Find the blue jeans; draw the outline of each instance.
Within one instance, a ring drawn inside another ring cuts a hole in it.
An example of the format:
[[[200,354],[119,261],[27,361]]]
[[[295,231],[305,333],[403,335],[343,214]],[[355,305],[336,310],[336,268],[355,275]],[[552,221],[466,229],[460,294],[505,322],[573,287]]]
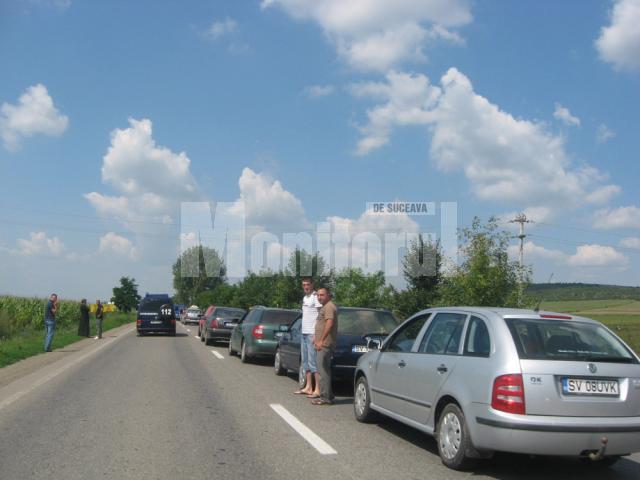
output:
[[[308,334],[302,334],[301,351],[301,360],[303,368],[305,372],[317,373],[317,352],[313,344],[313,339],[314,335]]]
[[[44,349],[46,351],[50,351],[55,331],[55,321],[45,320],[45,326],[46,332],[45,336]]]

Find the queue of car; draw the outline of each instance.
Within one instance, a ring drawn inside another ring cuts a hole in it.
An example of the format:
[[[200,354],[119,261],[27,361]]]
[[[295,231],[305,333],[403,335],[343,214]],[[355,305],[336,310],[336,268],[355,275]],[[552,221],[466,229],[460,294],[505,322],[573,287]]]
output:
[[[370,422],[382,415],[434,436],[442,462],[452,469],[467,469],[479,459],[491,457],[494,452],[503,452],[578,457],[599,466],[610,466],[623,456],[640,451],[640,357],[613,332],[599,322],[583,317],[532,310],[479,307],[454,307],[426,309],[400,323],[388,310],[338,307],[338,340],[332,362],[333,379],[354,382],[354,415],[358,422]],[[305,377],[300,365],[301,313],[297,310],[255,307],[247,311],[229,307],[209,307],[204,314],[194,306],[188,310],[200,311],[199,335],[204,342],[225,340],[231,355],[239,354],[243,364],[257,357],[273,357],[275,373],[280,376],[292,371],[303,388]],[[148,298],[145,304],[161,308],[157,318],[147,314],[142,324],[139,314],[138,333],[152,327],[165,328],[162,318],[165,298]]]

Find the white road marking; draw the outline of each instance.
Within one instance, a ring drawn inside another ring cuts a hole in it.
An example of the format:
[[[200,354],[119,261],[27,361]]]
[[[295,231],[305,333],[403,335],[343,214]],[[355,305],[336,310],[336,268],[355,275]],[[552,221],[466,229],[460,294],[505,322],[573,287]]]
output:
[[[40,379],[35,382],[27,388],[17,392],[4,400],[0,404],[0,411],[20,398],[48,382],[61,374],[70,368],[80,363],[89,357],[94,355],[107,346],[124,337],[135,330],[135,327],[124,331],[114,338],[105,339],[99,346],[85,354],[80,356],[74,360]]]
[[[311,430],[280,404],[270,404],[270,406],[276,413],[322,455],[334,455],[338,452]]]
[[[219,359],[223,360],[224,358],[225,357],[216,351],[215,350],[211,350],[211,353]]]

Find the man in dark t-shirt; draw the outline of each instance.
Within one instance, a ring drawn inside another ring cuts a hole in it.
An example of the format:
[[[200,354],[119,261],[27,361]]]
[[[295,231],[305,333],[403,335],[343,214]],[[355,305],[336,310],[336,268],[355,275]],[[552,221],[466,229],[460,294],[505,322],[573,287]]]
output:
[[[96,320],[96,329],[97,333],[95,339],[102,339],[103,319],[104,313],[103,306],[100,300],[97,300],[96,305],[96,310],[95,314]]]
[[[45,328],[45,337],[44,348],[45,352],[51,352],[51,346],[53,339],[55,331],[56,321],[56,316],[58,305],[58,300],[57,295],[54,293],[50,295],[50,296],[45,306],[44,318]]]
[[[331,299],[331,294],[327,288],[324,287],[317,290],[318,301],[323,305],[318,314],[315,329],[315,347],[317,351],[317,359],[320,389],[320,398],[310,401],[314,405],[331,405],[333,402],[333,393],[331,385],[331,360],[337,342],[338,320],[338,315],[337,308]]]

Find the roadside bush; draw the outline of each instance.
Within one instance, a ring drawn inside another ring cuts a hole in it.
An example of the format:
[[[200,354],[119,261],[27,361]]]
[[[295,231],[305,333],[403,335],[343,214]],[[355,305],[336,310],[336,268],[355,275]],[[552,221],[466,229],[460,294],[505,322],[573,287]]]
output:
[[[30,298],[7,296],[0,296],[0,338],[6,338],[20,331],[43,328],[44,324],[44,310],[47,299],[37,298]],[[79,302],[67,300],[61,300],[59,303],[59,310],[57,316],[57,324],[61,327],[77,323],[80,317]]]

